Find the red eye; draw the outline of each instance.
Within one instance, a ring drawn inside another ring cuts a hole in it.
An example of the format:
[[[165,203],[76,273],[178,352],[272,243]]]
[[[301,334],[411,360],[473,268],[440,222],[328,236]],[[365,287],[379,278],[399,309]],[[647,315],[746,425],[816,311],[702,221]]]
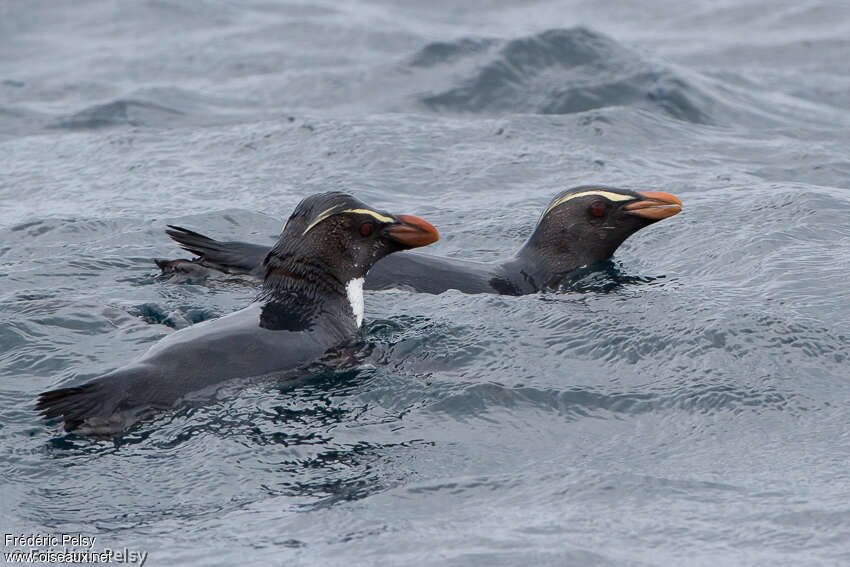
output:
[[[592,216],[597,217],[601,217],[605,215],[607,208],[604,202],[597,201],[592,204],[590,208],[590,212]]]
[[[373,228],[372,223],[370,222],[366,222],[362,224],[361,223],[360,230],[359,228],[360,233],[363,237],[367,237],[371,235]]]

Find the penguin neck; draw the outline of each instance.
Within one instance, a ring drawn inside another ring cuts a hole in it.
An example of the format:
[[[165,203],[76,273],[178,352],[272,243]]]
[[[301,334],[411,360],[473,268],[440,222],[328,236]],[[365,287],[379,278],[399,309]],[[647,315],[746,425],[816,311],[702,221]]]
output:
[[[567,250],[556,253],[538,245],[533,235],[520,249],[513,258],[503,264],[503,268],[515,278],[519,280],[517,284],[525,286],[533,292],[556,287],[565,277],[569,273],[584,264],[579,255]]]
[[[259,300],[263,303],[261,326],[271,329],[296,331],[310,329],[321,319],[328,319],[335,327],[358,329],[363,322],[363,299],[362,288],[363,278],[344,277],[334,272],[333,267],[322,261],[312,258],[308,260],[295,254],[273,253],[268,255],[265,262],[266,274]]]

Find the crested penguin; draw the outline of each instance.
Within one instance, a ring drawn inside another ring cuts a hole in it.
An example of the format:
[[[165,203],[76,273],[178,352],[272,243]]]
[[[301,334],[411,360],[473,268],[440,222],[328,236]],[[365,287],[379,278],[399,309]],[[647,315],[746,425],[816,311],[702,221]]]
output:
[[[298,369],[355,338],[363,319],[362,283],[371,267],[387,254],[433,243],[439,238],[436,229],[423,219],[376,210],[347,194],[334,192],[309,196],[300,202],[286,223],[277,242],[262,256],[263,286],[257,301],[240,311],[177,331],[159,341],[136,361],[81,385],[41,393],[35,408],[47,419],[61,419],[66,430],[91,435],[111,435],[156,412],[176,407],[188,396],[219,387],[235,379],[271,375]]]

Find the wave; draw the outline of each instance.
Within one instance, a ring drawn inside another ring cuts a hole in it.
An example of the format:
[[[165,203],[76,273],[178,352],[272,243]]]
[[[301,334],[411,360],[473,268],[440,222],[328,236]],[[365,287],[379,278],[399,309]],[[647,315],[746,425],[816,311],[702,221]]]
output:
[[[49,127],[75,130],[92,129],[123,125],[138,126],[162,126],[173,122],[184,114],[180,111],[156,104],[132,100],[118,100],[110,103],[95,105],[72,114],[53,123]]]
[[[454,392],[432,403],[429,407],[429,411],[448,414],[458,419],[465,420],[474,417],[486,419],[503,408],[513,412],[540,411],[557,414],[569,420],[588,418],[617,418],[653,412],[678,411],[708,414],[723,411],[741,412],[788,411],[794,413],[810,410],[816,407],[813,401],[797,394],[783,393],[773,388],[749,388],[731,383],[689,383],[685,379],[674,387],[666,390],[648,389],[625,392],[609,392],[599,389],[575,387],[565,390],[524,386],[509,387],[490,382],[469,385],[460,392]]]
[[[204,125],[229,123],[246,113],[251,114],[251,110],[246,104],[236,100],[202,94],[192,91],[179,88],[166,88],[158,87],[141,89],[127,96],[112,101],[98,103],[74,112],[56,117],[48,124],[46,128],[76,130],[92,130],[120,126],[145,127],[169,127],[185,125]]]
[[[453,112],[515,112],[545,114],[570,114],[610,106],[633,105],[663,112],[675,118],[697,123],[711,123],[708,109],[712,104],[710,97],[673,70],[647,60],[636,52],[606,36],[582,27],[566,29],[554,29],[524,38],[509,40],[481,39],[461,39],[454,42],[429,44],[408,60],[408,67],[435,69],[442,73],[449,64],[458,68],[452,84],[435,92],[421,94],[419,101],[431,110]]]

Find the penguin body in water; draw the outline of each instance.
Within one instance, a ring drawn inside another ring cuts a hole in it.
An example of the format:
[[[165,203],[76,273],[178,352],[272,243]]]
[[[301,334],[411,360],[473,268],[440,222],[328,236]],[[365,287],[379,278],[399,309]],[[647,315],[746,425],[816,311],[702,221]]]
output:
[[[369,272],[365,282],[366,289],[404,288],[418,292],[439,294],[452,288],[467,293],[487,293],[519,295],[555,288],[575,269],[592,266],[608,259],[627,238],[644,227],[679,213],[683,205],[678,198],[666,192],[638,192],[605,186],[580,186],[562,192],[555,196],[543,212],[529,238],[513,257],[490,263],[411,252],[388,256]],[[182,279],[201,280],[211,275],[238,276],[259,279],[263,274],[262,262],[269,249],[267,245],[235,241],[221,242],[184,228],[172,226],[166,232],[186,250],[197,256],[191,260],[156,260],[163,274]]]
[[[306,365],[356,337],[363,318],[362,284],[370,268],[380,259],[393,252],[429,244],[439,239],[435,228],[420,218],[375,210],[344,193],[326,193],[308,197],[299,204],[287,222],[277,243],[268,251],[263,260],[264,282],[259,300],[243,310],[177,331],[157,343],[138,360],[80,386],[41,393],[36,408],[47,419],[62,419],[66,430],[93,435],[114,434],[155,412],[174,407],[188,396],[223,385],[231,380],[286,372]]]

